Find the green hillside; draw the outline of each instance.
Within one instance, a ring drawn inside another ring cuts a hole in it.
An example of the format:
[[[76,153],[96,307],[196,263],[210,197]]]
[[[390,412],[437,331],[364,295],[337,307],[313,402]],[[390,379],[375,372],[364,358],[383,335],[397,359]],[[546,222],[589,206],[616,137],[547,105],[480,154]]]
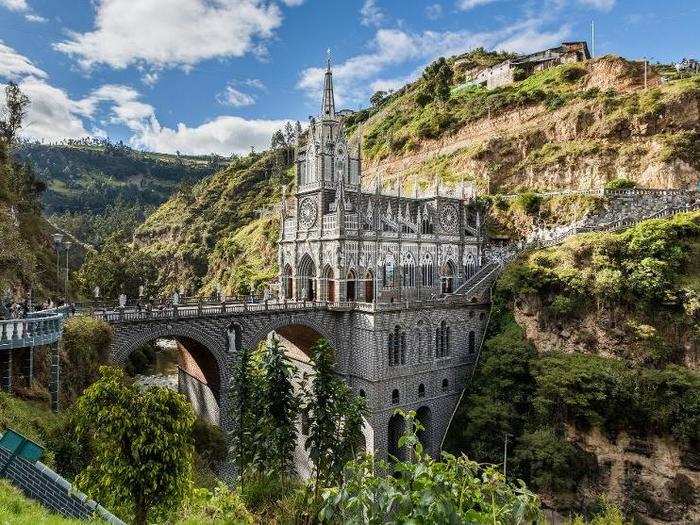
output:
[[[271,211],[280,199],[282,186],[292,182],[291,160],[293,156],[291,148],[282,148],[259,154],[251,154],[233,162],[226,168],[192,186],[178,192],[157,210],[135,232],[135,244],[140,250],[152,258],[158,271],[158,281],[155,287],[160,293],[171,293],[182,285],[190,292],[212,293],[218,283],[230,294],[248,292],[252,286],[257,287],[275,276],[277,227],[276,214]]]
[[[18,158],[30,163],[47,188],[42,197],[45,212],[49,219],[89,243],[99,245],[112,233],[120,230],[130,236],[134,229],[152,211],[166,200],[181,184],[192,184],[227,165],[230,160],[217,156],[191,156],[151,153],[134,150],[122,144],[114,144],[101,140],[82,140],[50,145],[28,142],[22,143],[17,152]]]
[[[695,187],[700,173],[700,125],[697,109],[700,98],[700,74],[678,79],[660,67],[650,69],[647,88],[643,85],[643,64],[612,56],[549,68],[507,86],[489,89],[464,82],[464,55],[436,62],[426,69],[422,78],[378,102],[374,107],[357,113],[348,119],[349,128],[362,133],[364,155],[369,177],[378,171],[389,177],[399,177],[408,187],[415,179],[424,186],[432,183],[436,175],[446,182],[472,181],[483,190],[518,191],[529,189],[562,189],[600,187],[621,173],[646,187]],[[484,65],[501,60],[497,54],[481,53]]]

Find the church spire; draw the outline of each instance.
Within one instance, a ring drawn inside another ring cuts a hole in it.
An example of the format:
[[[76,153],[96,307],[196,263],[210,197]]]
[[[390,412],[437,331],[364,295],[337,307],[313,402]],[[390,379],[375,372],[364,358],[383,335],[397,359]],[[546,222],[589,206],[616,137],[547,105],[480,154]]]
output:
[[[330,49],[327,50],[327,68],[325,73],[323,102],[322,107],[322,117],[335,117],[335,107],[333,87],[331,65],[331,58]]]

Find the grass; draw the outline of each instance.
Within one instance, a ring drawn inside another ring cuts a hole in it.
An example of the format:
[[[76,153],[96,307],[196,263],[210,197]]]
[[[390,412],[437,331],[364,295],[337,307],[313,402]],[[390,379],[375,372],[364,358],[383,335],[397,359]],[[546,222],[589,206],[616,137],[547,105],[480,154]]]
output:
[[[41,445],[45,445],[50,432],[59,422],[59,417],[50,410],[46,403],[22,400],[0,391],[0,432],[9,427]],[[49,464],[53,463],[53,454],[47,450],[43,462]]]
[[[96,520],[89,521],[74,519],[69,519],[65,518],[60,515],[52,513],[40,504],[28,499],[17,489],[13,487],[4,480],[0,480],[0,524],[5,525],[80,525],[104,523]]]

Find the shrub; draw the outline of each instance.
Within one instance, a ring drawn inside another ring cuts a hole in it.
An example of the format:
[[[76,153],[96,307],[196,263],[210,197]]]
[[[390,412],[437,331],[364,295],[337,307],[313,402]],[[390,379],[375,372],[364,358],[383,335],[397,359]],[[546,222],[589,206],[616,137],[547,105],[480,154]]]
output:
[[[542,200],[540,196],[534,193],[530,192],[520,193],[516,199],[516,204],[520,209],[526,213],[531,215],[536,214],[540,207]]]
[[[610,190],[627,189],[635,188],[638,185],[633,181],[623,177],[619,177],[609,181],[604,185],[604,189]]]
[[[110,326],[104,321],[85,316],[76,316],[67,320],[64,326],[63,339],[63,346],[69,364],[63,368],[63,388],[70,400],[74,400],[86,388],[97,379],[99,366],[107,361],[108,349],[112,339],[112,331]]]
[[[210,469],[214,468],[226,458],[228,451],[228,445],[224,433],[221,428],[199,418],[195,420],[192,430],[195,451],[196,451]]]
[[[428,104],[433,100],[432,95],[425,89],[420,89],[416,94],[414,99],[417,105],[421,107],[425,107]]]
[[[412,461],[398,461],[391,465],[384,461],[376,461],[369,455],[350,462],[345,467],[342,484],[325,490],[323,494],[324,504],[318,519],[325,523],[488,523],[498,521],[504,523],[521,523],[535,521],[540,518],[540,504],[538,498],[521,482],[514,484],[508,483],[494,465],[480,466],[463,455],[459,457],[444,453],[439,462],[424,453],[418,434],[423,428],[412,413],[402,414],[406,419],[406,431],[399,441],[399,448],[405,448]]]

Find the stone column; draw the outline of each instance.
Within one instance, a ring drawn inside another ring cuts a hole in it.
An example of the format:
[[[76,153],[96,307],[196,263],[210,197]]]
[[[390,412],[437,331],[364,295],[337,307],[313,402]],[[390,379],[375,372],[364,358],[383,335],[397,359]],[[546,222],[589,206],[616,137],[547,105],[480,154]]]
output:
[[[33,376],[34,372],[34,348],[33,346],[29,348],[28,357],[28,376],[27,383],[30,388],[33,386],[34,378]]]
[[[12,363],[13,351],[11,348],[6,350],[0,351],[0,390],[7,392],[11,392],[12,386]]]
[[[50,383],[49,387],[51,399],[51,409],[55,412],[59,412],[60,381],[60,343],[57,343],[51,346],[50,360],[51,362]]]

